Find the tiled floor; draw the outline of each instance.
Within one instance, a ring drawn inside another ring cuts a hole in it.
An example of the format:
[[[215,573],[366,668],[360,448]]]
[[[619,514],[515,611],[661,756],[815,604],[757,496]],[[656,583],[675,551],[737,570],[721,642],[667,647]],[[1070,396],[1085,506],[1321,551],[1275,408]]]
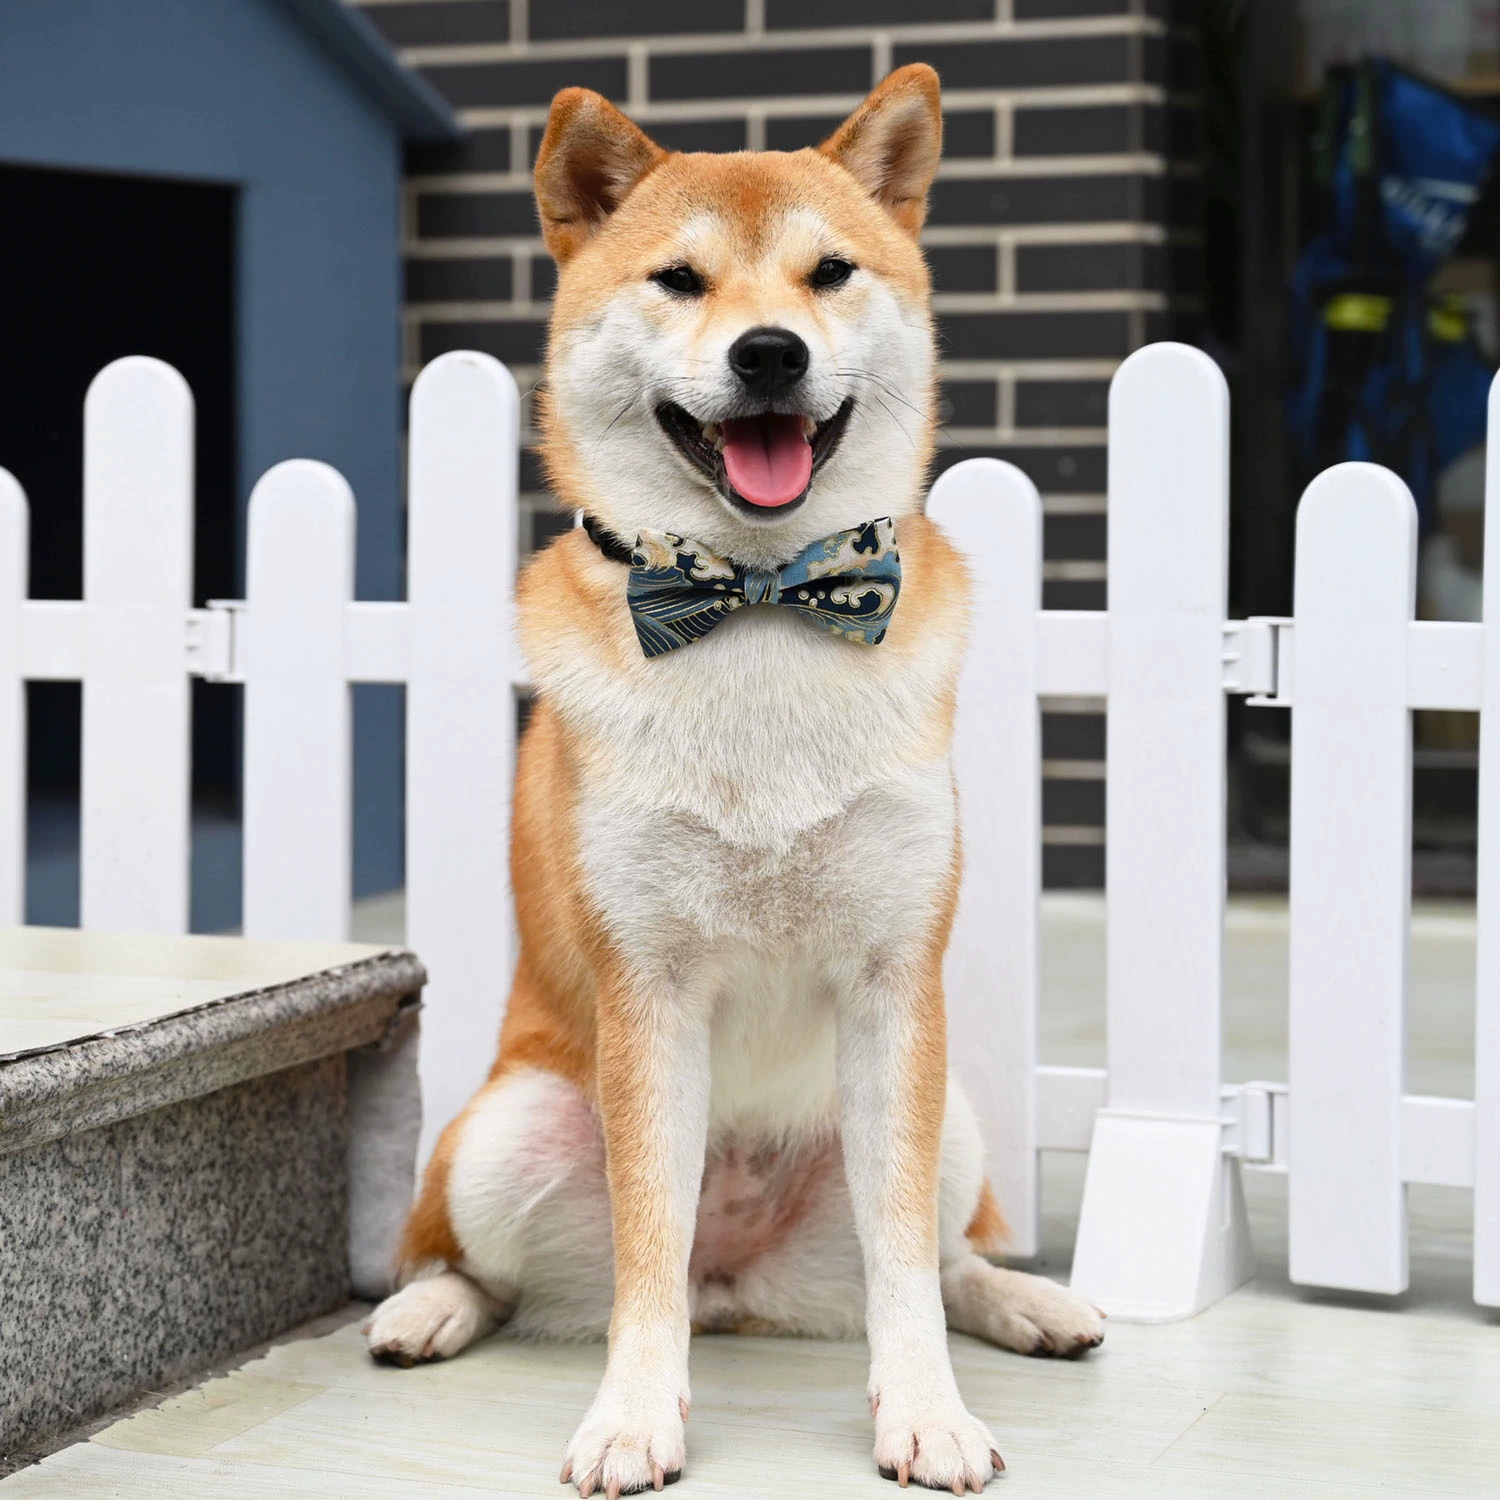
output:
[[[1272,1176],[1246,1176],[1261,1276],[1193,1321],[1160,1327],[1112,1325],[1102,1351],[1078,1365],[1025,1360],[959,1337],[952,1340],[960,1382],[972,1407],[992,1425],[1010,1468],[990,1493],[1081,1500],[1326,1496],[1500,1496],[1500,1320],[1468,1301],[1468,1194],[1443,1189],[1412,1190],[1412,1290],[1395,1300],[1305,1294],[1286,1283],[1284,1182]],[[603,1359],[600,1348],[520,1347],[497,1338],[448,1364],[401,1372],[370,1364],[354,1323],[330,1335],[288,1343],[231,1375],[127,1420],[0,1483],[0,1500],[32,1496],[174,1500],[328,1497],[368,1500],[458,1496],[565,1496],[556,1481],[563,1443],[590,1396]],[[706,1337],[695,1342],[689,1461],[679,1496],[891,1495],[872,1468],[860,1346]],[[1423,911],[1413,925],[1412,1089],[1467,1094],[1472,1026],[1472,924],[1464,912]],[[1235,906],[1229,923],[1228,1068],[1231,1078],[1284,1078],[1285,914],[1274,904]],[[1091,898],[1050,898],[1047,905],[1045,1061],[1080,1064],[1102,1062],[1102,919]],[[1045,1161],[1046,1271],[1063,1275],[1082,1181],[1082,1158],[1057,1156]],[[368,940],[398,938],[398,906],[363,911],[356,934]]]

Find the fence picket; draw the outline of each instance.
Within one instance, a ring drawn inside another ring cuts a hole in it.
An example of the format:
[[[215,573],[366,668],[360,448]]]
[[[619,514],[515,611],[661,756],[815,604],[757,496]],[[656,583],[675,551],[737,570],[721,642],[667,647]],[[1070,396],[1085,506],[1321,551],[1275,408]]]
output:
[[[243,808],[244,932],[251,937],[344,939],[349,931],[351,887],[351,707],[344,652],[346,620],[354,582],[355,500],[343,477],[323,463],[294,459],[274,466],[255,486],[249,505],[245,661]]]
[[[1113,378],[1109,415],[1109,632],[1106,820],[1108,1105],[1096,1122],[1074,1265],[1074,1283],[1112,1313],[1152,1320],[1186,1317],[1246,1279],[1253,1271],[1237,1163],[1223,1155],[1220,1120],[1223,911],[1225,886],[1225,710],[1223,698],[1223,628],[1227,610],[1229,413],[1227,387],[1219,367],[1200,350],[1160,343],[1133,353]]]
[[[11,473],[0,467],[0,926],[19,924],[24,918],[25,898],[26,809],[25,802],[26,705],[22,655],[22,607],[28,592],[29,520],[25,494]]]
[[[1291,761],[1290,908],[1290,1276],[1299,1283],[1395,1294],[1407,1286],[1405,1192],[1401,1174],[1401,1101],[1404,1087],[1405,1005],[1410,908],[1411,736],[1406,660],[1415,595],[1416,512],[1408,490],[1396,476],[1374,465],[1346,463],[1324,472],[1306,489],[1297,518],[1294,596],[1296,655]]]
[[[90,384],[84,407],[84,584],[86,645],[83,675],[80,870],[80,922],[86,927],[177,934],[188,926],[190,850],[190,684],[184,668],[185,634],[192,584],[194,432],[193,400],[184,378],[161,360],[132,356],[109,364]]]
[[[490,1065],[516,959],[509,873],[509,828],[514,769],[518,660],[512,634],[513,581],[517,570],[519,398],[513,377],[494,358],[480,354],[454,352],[430,364],[411,392],[408,583],[410,618],[410,674],[407,692],[407,938],[429,970],[420,1062],[424,1110],[421,1157],[425,1161],[442,1129],[482,1081]]]
[[[1487,525],[1484,540],[1484,619],[1479,760],[1479,814],[1476,907],[1477,946],[1476,957],[1474,1275],[1474,1298],[1483,1305],[1500,1306],[1500,525]],[[1500,381],[1497,377],[1489,396],[1486,503],[1489,516],[1500,517]]]
[[[979,1116],[989,1174],[1011,1229],[1010,1252],[1028,1257],[1039,1250],[1037,1107],[1040,847],[1040,754],[1036,630],[1041,574],[1041,502],[1030,479],[1011,464],[972,458],[945,471],[932,490],[928,511],[969,558],[975,594],[970,646],[965,655],[958,700],[954,753],[965,873],[944,969],[951,1062]]]

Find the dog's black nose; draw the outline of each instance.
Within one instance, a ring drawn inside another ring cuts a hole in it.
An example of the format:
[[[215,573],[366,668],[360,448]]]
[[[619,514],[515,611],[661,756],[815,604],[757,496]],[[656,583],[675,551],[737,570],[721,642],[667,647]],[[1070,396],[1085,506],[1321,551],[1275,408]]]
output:
[[[790,387],[802,378],[808,368],[809,352],[802,338],[787,329],[771,327],[754,327],[742,334],[729,349],[728,360],[733,371],[750,390],[766,395],[773,395]]]

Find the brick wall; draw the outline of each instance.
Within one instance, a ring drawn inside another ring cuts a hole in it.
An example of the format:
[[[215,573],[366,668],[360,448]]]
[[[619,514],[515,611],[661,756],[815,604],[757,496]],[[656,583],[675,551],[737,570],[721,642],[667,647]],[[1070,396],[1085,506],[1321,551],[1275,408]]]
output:
[[[1102,608],[1105,602],[1105,403],[1108,378],[1122,357],[1145,340],[1192,334],[1197,209],[1191,31],[1173,22],[1170,0],[360,0],[400,56],[448,96],[470,132],[465,145],[413,155],[405,200],[407,374],[451,348],[485,349],[511,365],[525,390],[535,377],[553,279],[536,227],[528,177],[552,93],[566,85],[590,85],[622,106],[665,146],[692,150],[793,149],[820,141],[889,68],[920,59],[935,65],[944,82],[946,146],[925,235],[941,329],[944,429],[938,465],[979,453],[1013,460],[1031,475],[1046,499],[1044,600],[1050,608]],[[1049,884],[1099,884],[1103,868],[1103,721],[1096,702],[1051,702],[1044,717],[1044,873]],[[557,528],[529,459],[524,473],[534,541]]]

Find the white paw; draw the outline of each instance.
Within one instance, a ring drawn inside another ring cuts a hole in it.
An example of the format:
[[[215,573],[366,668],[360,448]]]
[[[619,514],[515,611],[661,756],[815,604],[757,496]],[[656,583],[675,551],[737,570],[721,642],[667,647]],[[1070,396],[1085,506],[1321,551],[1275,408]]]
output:
[[[377,1359],[406,1367],[424,1361],[451,1357],[495,1327],[497,1310],[492,1300],[471,1281],[457,1272],[448,1272],[412,1282],[377,1306],[364,1328],[371,1355]]]
[[[910,1480],[929,1488],[950,1490],[955,1494],[980,1493],[991,1477],[1005,1468],[991,1433],[956,1398],[907,1401],[888,1390],[872,1398],[875,1414],[875,1459],[881,1475],[905,1487]]]
[[[1101,1344],[1104,1338],[1103,1315],[1093,1304],[1059,1284],[1041,1276],[1012,1272],[1017,1281],[1005,1301],[1003,1327],[1008,1325],[1006,1338],[998,1340],[1023,1353],[1040,1356],[1076,1357]]]
[[[679,1479],[685,1460],[684,1424],[688,1408],[687,1397],[652,1393],[649,1383],[626,1393],[604,1387],[568,1445],[561,1481],[573,1480],[582,1498],[600,1491],[610,1500],[622,1495],[649,1489],[659,1490]]]
[[[1087,1300],[1047,1278],[990,1265],[975,1255],[944,1273],[943,1286],[944,1305],[950,1327],[984,1338],[998,1345],[1028,1355],[1076,1357],[1099,1345],[1104,1337],[1103,1314]]]

